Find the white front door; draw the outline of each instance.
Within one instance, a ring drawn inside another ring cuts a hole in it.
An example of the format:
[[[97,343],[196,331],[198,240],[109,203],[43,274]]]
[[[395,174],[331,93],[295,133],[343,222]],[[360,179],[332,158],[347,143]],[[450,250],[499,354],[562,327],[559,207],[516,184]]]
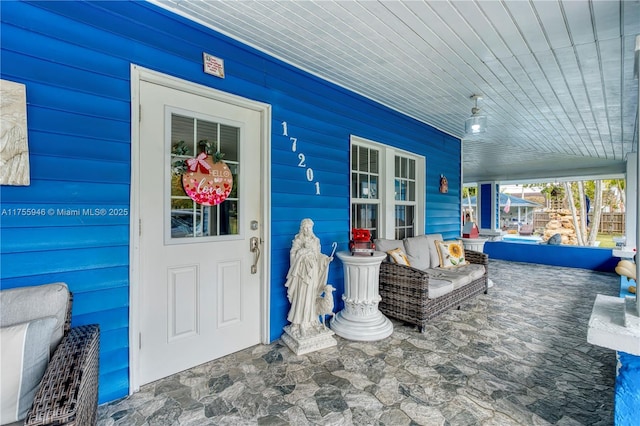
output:
[[[261,267],[253,268],[256,252],[250,252],[251,239],[259,245],[262,225],[260,172],[261,168],[261,115],[258,111],[218,100],[213,96],[184,91],[141,80],[139,86],[140,117],[139,132],[139,283],[140,287],[138,304],[139,322],[138,385],[144,384],[261,342]],[[177,166],[205,151],[207,146],[210,151],[224,154],[223,160],[233,174],[233,188],[227,199],[218,205],[206,206],[193,201],[185,192]]]

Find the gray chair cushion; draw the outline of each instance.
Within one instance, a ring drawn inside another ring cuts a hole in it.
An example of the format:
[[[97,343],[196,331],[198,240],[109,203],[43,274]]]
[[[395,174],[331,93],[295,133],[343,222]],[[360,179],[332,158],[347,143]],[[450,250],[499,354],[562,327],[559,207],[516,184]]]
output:
[[[429,246],[429,240],[426,234],[414,237],[406,238],[404,241],[404,245],[406,250],[406,254],[410,257],[410,262],[412,267],[422,270],[424,270],[431,267],[431,260]]]
[[[451,283],[453,286],[452,290],[458,289],[483,276],[485,272],[485,268],[484,265],[474,264],[466,264],[466,265],[454,268],[433,268],[428,270],[429,278],[429,290],[431,295],[431,286],[432,282],[438,282],[443,281]]]
[[[438,267],[440,263],[439,258],[438,251],[436,246],[435,241],[443,241],[442,234],[426,234],[427,239],[429,248],[430,260],[430,268]]]
[[[393,249],[398,248],[402,248],[404,251],[404,243],[402,240],[380,239],[375,239],[374,242],[376,246],[376,250],[386,252]]]
[[[63,337],[64,327],[69,300],[69,291],[65,283],[54,283],[42,285],[9,289],[0,291],[0,327],[5,327],[31,321],[35,319],[47,317],[55,317],[57,321],[51,336],[50,347],[50,353],[54,351]]]
[[[429,298],[434,299],[445,295],[451,293],[454,289],[453,283],[449,281],[445,280],[435,279],[429,278]]]
[[[405,248],[402,240],[378,239],[374,239],[374,243],[376,247],[376,251],[387,252],[396,248],[401,248],[404,252]],[[386,261],[391,261],[387,255]],[[408,260],[411,261],[411,259]]]
[[[2,377],[0,387],[2,396],[0,407],[0,423],[4,424],[25,418],[33,403],[34,398],[49,362],[49,344],[51,336],[57,321],[55,317],[46,317],[19,324],[0,328],[0,370]]]

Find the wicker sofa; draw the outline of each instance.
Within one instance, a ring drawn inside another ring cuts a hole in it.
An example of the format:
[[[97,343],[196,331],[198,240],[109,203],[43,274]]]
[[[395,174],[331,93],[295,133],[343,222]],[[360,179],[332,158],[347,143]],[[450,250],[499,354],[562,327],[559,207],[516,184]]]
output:
[[[458,307],[465,301],[481,293],[488,293],[488,256],[481,252],[464,250],[465,265],[442,269],[436,241],[443,241],[441,234],[431,234],[400,240],[375,240],[377,250],[387,252],[397,248],[403,249],[407,256],[410,266],[395,263],[388,258],[381,264],[379,277],[380,311],[387,316],[416,325],[422,333],[428,321],[451,308]]]
[[[34,337],[35,332],[25,331],[26,353],[31,353],[30,360],[34,352],[44,353],[44,366],[24,366],[32,372],[20,375],[19,391],[11,393],[17,399],[15,412],[22,412],[27,409],[26,418],[22,418],[23,414],[17,416],[19,420],[9,425],[61,425],[88,426],[97,424],[99,349],[100,330],[98,324],[71,327],[71,315],[73,296],[64,283],[50,284],[9,289],[0,291],[0,325],[4,336],[28,324],[24,330],[36,329],[43,324],[47,325]],[[9,360],[2,358],[3,368]],[[25,387],[33,389],[27,392],[27,397],[24,392]],[[32,376],[36,375],[37,379],[25,378]],[[36,374],[36,369],[42,373]]]

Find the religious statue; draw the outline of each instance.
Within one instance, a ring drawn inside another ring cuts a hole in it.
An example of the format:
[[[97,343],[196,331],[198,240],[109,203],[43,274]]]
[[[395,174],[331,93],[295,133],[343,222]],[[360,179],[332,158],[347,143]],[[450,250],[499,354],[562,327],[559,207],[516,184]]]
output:
[[[287,318],[292,324],[285,327],[283,339],[290,348],[299,354],[337,344],[331,336],[333,332],[326,328],[320,320],[320,315],[329,314],[325,309],[320,308],[323,312],[317,310],[324,305],[320,303],[323,299],[322,295],[324,292],[324,298],[332,298],[333,287],[327,283],[329,264],[334,258],[321,253],[320,241],[313,233],[313,221],[307,218],[301,221],[300,228],[293,241],[290,253],[290,267],[285,285],[288,299],[291,305]]]

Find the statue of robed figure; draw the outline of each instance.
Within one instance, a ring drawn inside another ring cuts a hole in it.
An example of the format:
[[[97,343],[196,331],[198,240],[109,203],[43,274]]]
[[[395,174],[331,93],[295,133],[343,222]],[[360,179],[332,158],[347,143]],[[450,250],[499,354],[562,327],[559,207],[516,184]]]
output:
[[[332,298],[333,287],[327,284],[329,265],[334,258],[321,253],[320,241],[313,232],[313,221],[307,218],[301,221],[300,228],[293,241],[290,253],[290,267],[286,279],[287,296],[291,305],[287,318],[292,323],[284,328],[283,341],[297,354],[307,353],[322,348],[336,345],[337,343],[333,337],[333,332],[325,327],[324,322],[320,322],[320,316],[331,312],[318,312],[318,306],[327,305],[318,302],[323,300],[322,294],[324,293],[324,298]]]

